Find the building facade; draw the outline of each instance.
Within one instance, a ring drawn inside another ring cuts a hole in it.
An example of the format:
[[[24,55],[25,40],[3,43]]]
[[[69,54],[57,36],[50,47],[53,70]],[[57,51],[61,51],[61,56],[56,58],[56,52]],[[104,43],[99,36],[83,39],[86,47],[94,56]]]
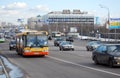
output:
[[[57,11],[51,12],[47,14],[42,16],[40,20],[41,20],[42,24],[43,28],[44,26],[43,30],[44,28],[48,29],[49,33],[51,31],[57,31],[66,32],[70,32],[70,28],[72,27],[76,27],[77,31],[77,32],[81,32],[82,34],[82,32],[90,30],[91,32],[91,29],[90,29],[86,29],[86,27],[88,28],[89,25],[90,28],[94,26],[94,15],[91,15],[86,12],[82,12],[79,10],[74,10],[72,11],[68,10],[64,10],[62,11]]]
[[[70,32],[70,28],[72,27],[76,27],[78,33],[79,32],[83,32],[84,27],[88,26],[91,27],[89,26],[93,27],[94,25],[94,15],[91,15],[86,12],[82,12],[79,10],[73,10],[72,12],[69,10],[62,10],[64,11],[59,11],[51,12],[43,16],[42,19],[44,22],[44,24],[46,24],[50,26],[52,32],[53,31],[57,31],[66,32]]]

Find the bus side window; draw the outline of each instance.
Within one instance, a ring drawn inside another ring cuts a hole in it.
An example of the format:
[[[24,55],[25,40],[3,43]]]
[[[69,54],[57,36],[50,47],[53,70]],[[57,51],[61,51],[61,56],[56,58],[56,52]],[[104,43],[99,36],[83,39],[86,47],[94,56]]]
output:
[[[20,41],[20,43],[23,47],[23,41],[21,36]]]

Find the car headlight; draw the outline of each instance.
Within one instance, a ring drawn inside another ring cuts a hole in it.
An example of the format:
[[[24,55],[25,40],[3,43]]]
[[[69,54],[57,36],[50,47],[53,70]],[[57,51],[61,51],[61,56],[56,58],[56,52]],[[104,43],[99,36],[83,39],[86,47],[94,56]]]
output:
[[[9,45],[12,47],[13,47],[13,45]]]
[[[120,59],[120,57],[114,57],[114,59]]]

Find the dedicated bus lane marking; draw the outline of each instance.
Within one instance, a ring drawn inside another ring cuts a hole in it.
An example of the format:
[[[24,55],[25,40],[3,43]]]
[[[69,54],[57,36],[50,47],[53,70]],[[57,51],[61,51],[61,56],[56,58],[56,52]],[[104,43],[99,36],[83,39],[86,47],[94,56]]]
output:
[[[95,68],[94,68],[87,66],[79,64],[72,62],[61,59],[54,57],[50,56],[46,56],[48,57],[56,60],[59,61],[71,64],[82,67],[93,70],[106,73],[109,74],[117,76],[120,76],[120,74],[115,73],[103,70]]]

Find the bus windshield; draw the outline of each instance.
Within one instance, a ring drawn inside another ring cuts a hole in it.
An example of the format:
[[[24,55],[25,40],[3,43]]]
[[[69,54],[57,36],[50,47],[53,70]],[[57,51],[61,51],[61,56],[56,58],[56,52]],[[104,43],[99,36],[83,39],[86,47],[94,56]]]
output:
[[[32,47],[41,47],[48,46],[47,36],[40,36],[36,35],[32,36],[31,35],[29,36],[28,34],[27,39],[27,46]]]

